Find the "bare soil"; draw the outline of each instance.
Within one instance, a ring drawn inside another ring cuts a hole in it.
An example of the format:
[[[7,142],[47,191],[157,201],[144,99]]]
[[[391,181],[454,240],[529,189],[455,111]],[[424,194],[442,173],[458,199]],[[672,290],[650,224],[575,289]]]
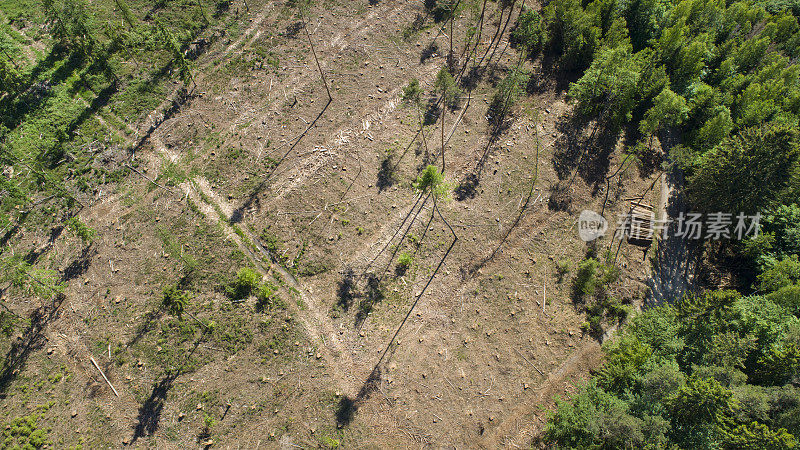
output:
[[[445,63],[448,30],[431,27],[404,39],[402,31],[423,11],[421,2],[387,0],[379,2],[328,2],[313,8],[307,26],[334,99],[330,103],[301,27],[283,2],[249,3],[252,19],[238,40],[217,42],[198,62],[196,86],[190,99],[168,118],[158,109],[134,125],[138,170],[112,192],[101,192],[80,217],[99,232],[89,248],[66,236],[49,245],[46,255],[69,274],[66,300],[44,330],[42,340],[13,385],[14,410],[24,411],[51,398],[55,403],[47,413],[56,448],[72,445],[182,448],[209,445],[227,448],[324,447],[339,441],[344,447],[472,447],[525,446],[536,440],[556,399],[571,394],[603,360],[599,341],[580,330],[585,314],[571,299],[571,279],[588,249],[574,226],[581,209],[602,210],[606,176],[622,163],[621,144],[613,143],[591,169],[573,166],[581,161],[570,145],[589,136],[592,127],[568,128],[571,109],[560,81],[542,61],[525,63],[541,83],[514,106],[506,129],[494,139],[486,117],[496,84],[519,59],[504,33],[490,66],[454,112],[444,112],[446,179],[455,189],[454,200],[437,202],[414,193],[410,185],[425,164],[440,164],[441,122],[424,127],[429,156],[418,134],[417,110],[400,100],[401,88],[415,77],[429,94],[437,72]],[[243,266],[251,266],[278,285],[287,308],[257,313],[254,299],[232,304],[219,289]],[[205,331],[189,318],[179,321],[159,310],[161,288],[180,279],[186,253],[199,262],[191,310],[201,320],[215,320],[215,337],[199,339]],[[616,261],[624,271],[613,292],[637,305],[645,295],[649,266],[644,249],[622,243]],[[613,223],[627,206],[622,199],[648,191],[657,173],[642,175],[634,166],[613,181],[605,214]],[[277,66],[254,67],[247,62],[253,48],[267,48],[279,59]],[[497,11],[485,24],[483,49],[499,24]],[[88,358],[94,357],[121,396],[115,396]],[[404,273],[396,267],[400,253],[413,254],[413,264]],[[453,33],[461,49],[467,21],[462,20]],[[596,244],[600,252],[618,245],[606,238]],[[572,270],[560,276],[555,266],[564,261]],[[31,235],[32,248],[47,240],[44,235]],[[67,379],[37,383],[61,371]],[[645,197],[657,205],[659,185]],[[388,154],[393,177],[381,172]],[[210,434],[204,434],[204,417],[213,418]],[[435,43],[439,48],[422,61],[421,54]]]

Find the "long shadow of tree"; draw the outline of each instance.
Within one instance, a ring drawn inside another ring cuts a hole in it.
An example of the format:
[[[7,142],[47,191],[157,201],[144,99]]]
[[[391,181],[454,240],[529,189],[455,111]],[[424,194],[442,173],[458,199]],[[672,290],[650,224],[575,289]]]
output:
[[[144,320],[140,322],[134,335],[128,342],[126,346],[129,347],[135,344],[149,332],[153,330],[162,316],[164,312],[163,308],[159,306],[159,307],[153,309],[144,316]]]
[[[230,218],[230,222],[234,224],[242,221],[244,217],[244,213],[253,203],[257,201],[258,196],[266,189],[268,183],[271,178],[276,172],[278,168],[301,141],[317,123],[324,114],[332,102],[329,98],[325,105],[314,120],[297,136],[284,144],[289,146],[288,150],[277,160],[273,164],[269,172],[249,195],[245,202],[233,211]]]
[[[471,276],[493,259],[501,250],[503,246],[511,234],[519,225],[526,212],[530,206],[530,203],[533,197],[534,189],[537,179],[535,175],[532,181],[526,198],[524,202],[521,206],[514,220],[507,228],[506,232],[491,254],[475,263],[466,273]]]
[[[556,55],[549,53],[545,53],[541,58],[541,67],[531,73],[531,76],[526,90],[530,94],[540,94],[552,91],[565,93],[569,88],[570,84],[577,81],[582,75],[581,71],[565,69],[559,61],[560,55]]]
[[[84,58],[77,53],[67,54],[66,50],[59,46],[54,46],[46,58],[40,61],[33,69],[27,80],[27,87],[15,96],[7,96],[0,103],[0,110],[3,110],[2,122],[10,131],[20,125],[28,113],[36,110],[52,96],[53,92],[52,88],[68,78],[75,72],[81,68],[85,62]],[[35,81],[62,60],[65,61],[44,81]]]
[[[378,389],[381,379],[381,369],[377,365],[372,371],[367,379],[360,389],[356,396],[352,398],[346,395],[342,396],[337,406],[336,415],[337,426],[341,428],[348,425],[353,419],[360,405],[370,397],[372,393]]]
[[[153,434],[158,428],[162,411],[166,400],[167,395],[174,382],[180,374],[180,371],[169,372],[154,385],[150,395],[140,407],[138,412],[137,423],[132,440],[134,442],[141,437],[149,436]]]
[[[0,239],[0,247],[5,247],[10,239],[19,232],[21,228],[21,224],[25,223],[25,221],[29,215],[31,211],[25,211],[19,214],[17,222],[12,226],[10,226]]]
[[[385,298],[384,290],[379,277],[373,273],[364,274],[365,282],[362,291],[359,287],[359,281],[353,269],[348,267],[344,270],[342,278],[338,284],[337,291],[337,307],[345,312],[349,311],[358,299],[357,308],[354,320],[354,326],[360,328],[374,307]]]
[[[97,250],[92,246],[87,246],[82,250],[80,255],[73,260],[62,272],[62,281],[66,282],[79,277],[88,271],[94,256],[97,254]]]
[[[358,310],[355,317],[355,326],[359,328],[362,326],[367,317],[378,303],[379,303],[385,299],[385,295],[381,281],[375,274],[368,274],[366,284],[365,291],[358,306]]]
[[[577,176],[587,183],[596,187],[605,182],[610,166],[611,158],[622,130],[600,117],[596,119],[594,123],[590,125],[590,118],[579,115],[572,115],[560,121],[556,126],[561,135],[554,143],[554,153],[551,161],[560,181],[569,178],[568,186],[571,186]]]
[[[393,155],[389,153],[384,158],[381,163],[377,176],[376,186],[380,192],[385,190],[394,185],[397,180],[396,165],[393,161]]]
[[[134,152],[140,148],[150,137],[161,124],[173,117],[178,113],[186,102],[193,98],[193,95],[184,87],[177,92],[175,99],[174,97],[169,106],[159,115],[157,119],[146,131],[132,150]]]
[[[58,317],[59,310],[65,298],[64,294],[58,293],[49,302],[34,310],[30,316],[30,324],[22,333],[21,337],[13,342],[3,361],[2,369],[0,369],[0,395],[4,396],[8,387],[22,369],[31,353],[43,346],[46,341],[44,331],[48,324]]]
[[[668,226],[666,239],[661,240],[651,261],[652,269],[652,275],[646,282],[649,288],[649,293],[645,306],[655,306],[680,300],[686,294],[694,291],[696,287],[691,272],[699,263],[703,245],[683,237],[677,236],[678,222],[673,220]],[[676,190],[668,199],[667,212],[668,217],[676,217],[688,209],[688,201],[681,192]],[[684,183],[683,174],[679,169],[666,173],[672,183],[680,187]]]
[[[66,130],[67,135],[71,136],[83,122],[89,118],[94,116],[98,111],[108,104],[113,95],[118,91],[118,85],[114,80],[112,83],[108,86],[101,90],[88,106],[69,124]]]
[[[356,278],[354,270],[350,267],[348,267],[344,270],[342,280],[338,283],[337,290],[337,306],[347,312],[352,305],[353,301],[358,295],[356,283]]]
[[[489,139],[482,151],[473,169],[465,173],[454,191],[455,197],[457,201],[462,201],[470,198],[474,198],[477,195],[486,162],[508,122],[504,119],[489,124]]]
[[[23,257],[24,261],[28,264],[33,265],[39,260],[39,258],[52,248],[52,246],[55,242],[61,235],[64,229],[64,225],[60,225],[53,227],[50,231],[50,235],[47,242],[44,246],[37,249],[33,249],[27,254]]]
[[[412,304],[390,340],[367,378],[355,398],[344,396],[340,401],[336,412],[337,426],[342,427],[347,426],[353,419],[361,403],[369,398],[370,394],[378,389],[381,379],[381,367],[388,354],[392,351],[395,340],[405,325],[419,302],[441,269],[441,268],[458,241],[458,237],[444,218],[435,203],[434,205],[435,211],[448,227],[453,237],[452,241],[428,279],[426,283]]]
[[[429,44],[429,45],[425,47],[421,53],[420,58],[420,63],[425,63],[429,59],[435,54],[439,52],[438,44],[434,41]]]
[[[136,426],[134,428],[134,434],[131,440],[133,442],[142,437],[151,436],[158,429],[161,417],[168,393],[177,378],[182,374],[188,372],[184,367],[178,367],[180,368],[168,370],[164,376],[157,382],[154,385],[150,395],[140,407],[138,413]],[[196,340],[192,349],[186,354],[184,366],[187,365],[195,351],[196,351],[206,334],[207,329],[202,336]]]

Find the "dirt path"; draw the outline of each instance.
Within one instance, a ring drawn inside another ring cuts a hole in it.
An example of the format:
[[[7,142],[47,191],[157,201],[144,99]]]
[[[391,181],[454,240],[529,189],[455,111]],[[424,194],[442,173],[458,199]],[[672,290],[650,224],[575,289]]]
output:
[[[263,276],[270,276],[275,272],[287,285],[287,294],[292,297],[292,292],[296,292],[305,307],[299,307],[297,302],[287,302],[311,339],[317,343],[321,355],[326,359],[329,372],[340,389],[347,395],[355,396],[360,385],[349,369],[355,367],[351,351],[347,348],[327,316],[325,304],[305,289],[292,274],[278,264],[271,264],[269,254],[260,243],[258,238],[246,226],[234,228],[230,221],[234,208],[215,193],[206,179],[202,177],[196,177],[181,184],[180,189],[184,196],[196,204],[209,222],[220,225],[228,238],[238,247]],[[166,118],[165,112],[182,94],[186,86],[179,84],[161,104],[148,115],[135,131],[136,142],[145,135],[155,150],[155,154],[146,154],[145,158],[158,175],[164,160],[176,163],[181,158],[177,152],[169,149],[161,142],[159,127]],[[201,66],[207,68],[222,61],[237,50],[245,48],[257,39],[263,31],[265,22],[275,6],[271,3],[253,19],[252,23],[240,38],[225,48],[203,59]],[[278,184],[279,192],[277,199],[298,187],[324,167],[336,154],[332,152],[318,151],[312,153],[310,158],[295,166],[302,168],[298,174],[292,174]],[[356,25],[344,36],[340,33],[329,41],[330,45],[342,50],[368,32],[371,27],[360,27]],[[367,115],[366,120],[379,121],[397,107],[399,86],[392,93],[392,99],[385,103],[377,113]],[[336,136],[357,136],[366,132],[368,126],[354,126],[339,130]],[[206,72],[199,70],[195,82],[200,86],[212,71]],[[370,14],[358,23],[377,23],[370,19],[381,13],[376,7]],[[294,89],[298,89],[297,78],[287,77],[287,81]],[[124,138],[124,134],[102,120],[103,125]],[[317,72],[307,78],[306,83],[315,83]],[[407,5],[403,4],[394,8],[391,13],[396,13]],[[348,143],[349,139],[339,139],[338,143],[342,146]],[[131,145],[136,145],[133,140],[127,139]],[[244,238],[236,232],[243,232]]]
[[[303,288],[293,275],[279,264],[271,262],[271,255],[261,244],[259,239],[246,227],[239,227],[249,242],[245,242],[233,228],[229,220],[234,208],[215,194],[205,178],[199,177],[180,185],[184,191],[201,209],[210,221],[223,227],[228,238],[234,241],[260,273],[278,283],[277,279],[273,276],[273,270],[288,286],[287,294],[291,299],[293,291],[300,297],[305,307],[300,307],[296,301],[286,302],[294,315],[296,315],[311,339],[317,343],[319,350],[327,362],[329,372],[337,381],[338,387],[349,395],[354,395],[358,390],[358,383],[352,373],[340,368],[353,368],[354,364],[351,353],[340,339],[338,334],[325,314],[327,308],[316,298]],[[219,217],[221,211],[225,216]]]
[[[691,289],[691,281],[689,277],[689,270],[690,258],[687,239],[675,236],[678,229],[676,221],[679,214],[686,211],[686,201],[679,188],[683,183],[683,177],[681,173],[677,172],[672,174],[663,174],[662,179],[661,204],[659,214],[661,219],[671,219],[668,229],[667,238],[658,241],[652,275],[647,281],[651,294],[648,302],[653,305],[676,301]]]
[[[501,445],[505,447],[528,447],[532,438],[543,431],[544,419],[544,410],[535,415],[535,420],[531,420],[531,414],[537,412],[539,407],[552,402],[557,395],[564,397],[565,388],[572,383],[575,378],[587,374],[590,369],[598,367],[601,363],[603,356],[600,344],[594,340],[588,340],[578,348],[555,370],[550,372],[542,384],[533,390],[525,401],[518,404],[502,421],[498,426],[490,430],[484,437],[480,445],[485,448],[496,448]]]

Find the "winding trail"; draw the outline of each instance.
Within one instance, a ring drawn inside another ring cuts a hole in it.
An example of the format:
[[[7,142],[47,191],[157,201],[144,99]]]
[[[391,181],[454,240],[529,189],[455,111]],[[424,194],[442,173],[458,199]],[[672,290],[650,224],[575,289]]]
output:
[[[352,373],[342,369],[354,367],[352,356],[340,339],[338,333],[323,312],[327,310],[321,302],[303,288],[294,276],[277,262],[272,261],[272,256],[264,247],[248,227],[237,227],[245,235],[247,242],[237,233],[230,221],[233,208],[214,193],[206,179],[198,176],[193,180],[185,182],[181,186],[184,191],[201,209],[210,222],[221,225],[226,231],[226,236],[234,242],[263,276],[268,277],[280,285],[282,280],[286,285],[285,294],[292,300],[294,292],[299,295],[305,307],[300,307],[297,301],[287,301],[289,307],[302,324],[312,341],[317,343],[318,349],[328,362],[328,372],[336,381],[339,388],[349,395],[354,395],[358,390],[358,382]]]
[[[510,412],[505,416],[500,424],[486,433],[481,443],[483,448],[495,448],[499,445],[506,447],[520,447],[529,446],[531,440],[543,430],[544,421],[540,415],[535,416],[541,423],[531,419],[531,415],[538,406],[553,401],[556,396],[563,393],[566,386],[572,383],[574,378],[600,365],[603,359],[603,354],[601,346],[596,340],[591,339],[572,352],[557,369],[550,372],[544,382],[533,390],[526,400],[521,402]]]
[[[230,220],[236,209],[214,192],[210,184],[204,177],[195,176],[180,184],[181,199],[189,199],[195,204],[209,222],[222,227],[227,238],[232,241],[263,276],[273,278],[280,286],[281,280],[287,297],[296,300],[286,302],[308,335],[316,344],[319,353],[327,362],[326,367],[338,388],[353,398],[361,386],[360,374],[353,374],[356,367],[353,352],[346,344],[326,313],[329,308],[309,291],[287,270],[279,264],[261,243],[259,237],[243,222],[237,225]],[[364,114],[362,118],[332,134],[331,149],[319,148],[309,152],[289,171],[271,182],[276,193],[273,198],[277,200],[301,186],[340,154],[357,145],[356,138],[366,134],[369,128],[365,123],[380,121],[393,112],[399,103],[400,85],[391,92],[388,100],[374,112]],[[161,169],[162,161],[179,162],[181,154],[166,147],[160,137],[164,132],[160,126],[171,119],[166,111],[179,103],[189,87],[179,83],[166,98],[143,121],[127,141],[135,147],[146,141],[154,148],[154,153],[143,152],[139,154],[156,169],[155,179]],[[272,3],[259,13],[241,37],[222,50],[208,53],[202,57],[194,83],[200,87],[215,70],[212,66],[221,67],[221,62],[230,55],[252,44],[263,32],[267,18],[274,9]],[[383,12],[378,8],[373,8],[371,12],[361,20],[352,24],[325,43],[336,51],[330,57],[357,41],[374,27],[377,21],[373,19]],[[285,87],[296,90],[317,81],[315,70],[304,77],[287,76],[284,81]],[[425,66],[421,75],[422,80],[433,80],[436,67]],[[387,14],[401,14],[408,4],[403,3],[394,6]],[[324,68],[328,66],[328,61],[320,60]],[[113,131],[113,127],[102,123]],[[253,115],[251,111],[242,114]]]

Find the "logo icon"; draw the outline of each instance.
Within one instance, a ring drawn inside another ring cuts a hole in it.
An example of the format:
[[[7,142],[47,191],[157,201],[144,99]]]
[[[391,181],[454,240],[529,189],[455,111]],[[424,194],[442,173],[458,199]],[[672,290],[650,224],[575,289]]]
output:
[[[583,210],[580,214],[578,220],[578,232],[581,239],[586,242],[590,242],[604,235],[608,228],[608,222],[602,215],[590,210]]]

